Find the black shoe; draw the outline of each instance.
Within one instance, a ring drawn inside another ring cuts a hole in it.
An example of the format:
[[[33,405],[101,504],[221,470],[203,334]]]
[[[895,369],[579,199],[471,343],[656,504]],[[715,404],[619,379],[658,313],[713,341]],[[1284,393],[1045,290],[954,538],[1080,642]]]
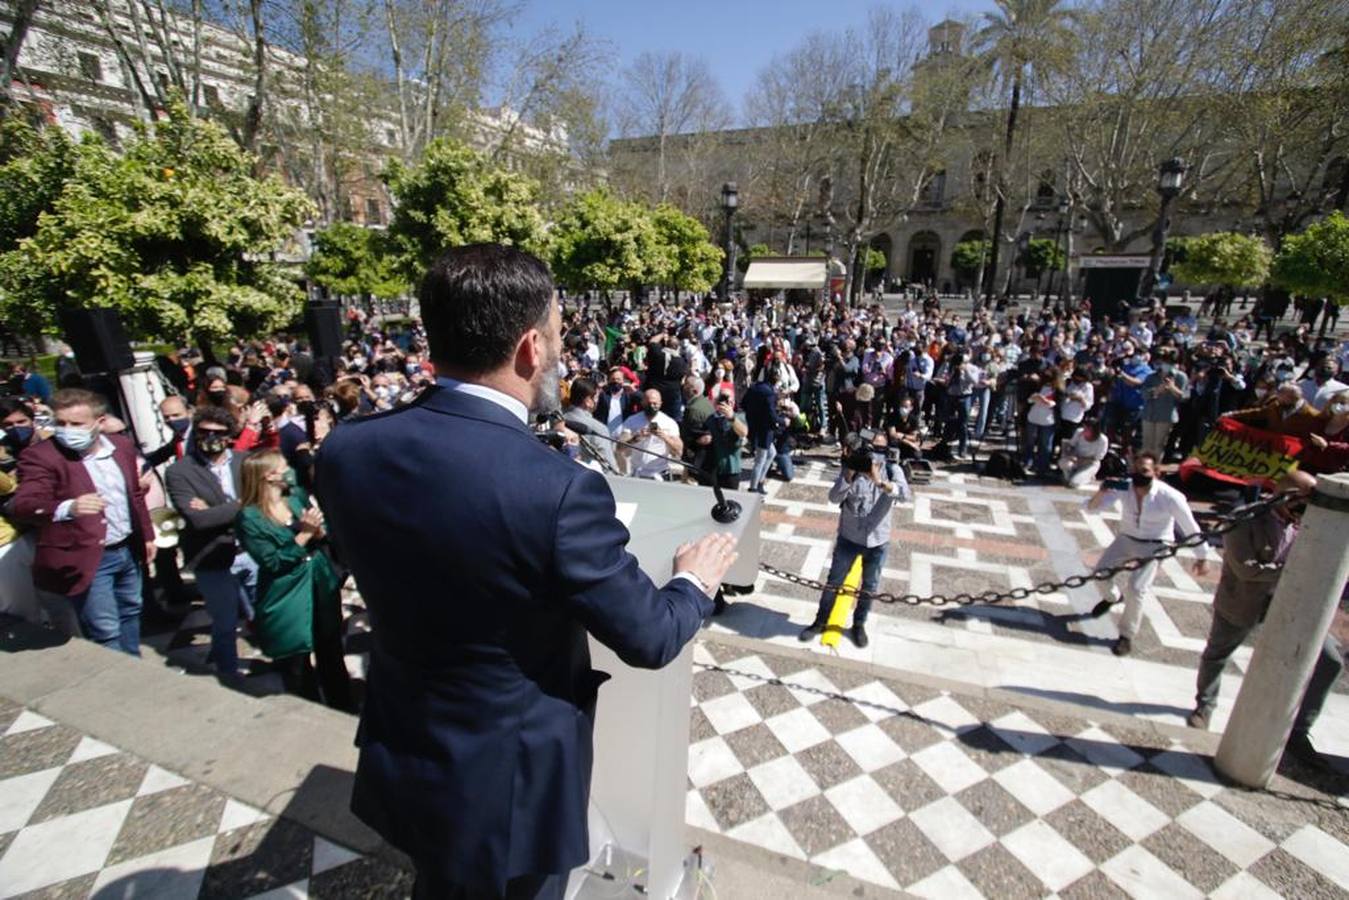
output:
[[[801,631],[798,635],[798,640],[804,643],[810,641],[823,633],[823,626],[812,624]]]
[[[1130,654],[1132,650],[1132,643],[1129,637],[1121,636],[1116,642],[1112,649],[1113,654],[1117,656],[1125,656]]]
[[[1110,610],[1113,604],[1112,599],[1103,599],[1097,603],[1089,613],[1090,617],[1095,618],[1099,618],[1107,614]]]
[[[725,600],[721,591],[719,591],[714,598],[714,609],[712,613],[714,617],[723,615],[729,606],[726,600]]]
[[[860,649],[866,648],[870,643],[863,624],[855,624],[851,630],[851,638],[855,645]]]
[[[1189,727],[1201,730],[1208,730],[1213,709],[1204,707],[1197,707],[1187,718],[1186,723]]]

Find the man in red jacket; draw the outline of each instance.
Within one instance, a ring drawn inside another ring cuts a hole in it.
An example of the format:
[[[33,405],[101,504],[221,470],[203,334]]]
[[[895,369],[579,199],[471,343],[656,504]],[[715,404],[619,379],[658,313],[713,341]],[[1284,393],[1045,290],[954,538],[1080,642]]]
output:
[[[37,527],[37,548],[32,571],[37,590],[69,599],[83,636],[101,645],[139,656],[142,561],[154,552],[154,533],[138,475],[134,444],[125,437],[100,433],[107,409],[102,397],[82,389],[60,389],[51,402],[55,424],[54,439],[31,446],[19,462],[19,487],[12,506],[16,518]]]

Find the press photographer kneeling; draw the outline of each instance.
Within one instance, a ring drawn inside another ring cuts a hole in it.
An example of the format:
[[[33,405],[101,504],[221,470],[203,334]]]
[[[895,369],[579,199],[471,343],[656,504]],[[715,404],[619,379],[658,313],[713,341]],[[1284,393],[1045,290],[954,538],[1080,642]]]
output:
[[[865,592],[876,592],[890,537],[892,507],[895,501],[909,501],[912,493],[899,465],[898,453],[889,447],[885,433],[864,430],[859,434],[849,434],[843,443],[841,471],[829,493],[829,501],[840,505],[838,535],[826,584],[841,585],[859,555],[862,560],[861,589]],[[824,632],[837,591],[827,588],[822,593],[815,621],[799,633],[799,640],[806,642]],[[856,601],[850,636],[859,649],[868,646],[865,623],[871,604],[870,597],[860,596]]]

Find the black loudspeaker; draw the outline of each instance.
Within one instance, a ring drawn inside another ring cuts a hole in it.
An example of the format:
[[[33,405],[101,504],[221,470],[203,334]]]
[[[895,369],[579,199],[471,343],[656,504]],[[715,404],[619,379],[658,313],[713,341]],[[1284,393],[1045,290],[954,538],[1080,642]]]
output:
[[[305,314],[305,323],[315,358],[336,357],[341,356],[343,340],[340,304],[329,301],[314,301],[307,306]]]
[[[87,374],[117,372],[131,368],[134,364],[134,358],[129,340],[115,311],[107,308],[70,309],[60,314],[59,320],[67,341],[74,353],[81,371]]]

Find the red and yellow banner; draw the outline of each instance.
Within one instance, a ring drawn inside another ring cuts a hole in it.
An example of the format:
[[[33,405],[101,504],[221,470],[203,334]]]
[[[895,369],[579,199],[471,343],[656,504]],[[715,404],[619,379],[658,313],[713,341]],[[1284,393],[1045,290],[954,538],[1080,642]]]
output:
[[[1181,464],[1182,478],[1197,472],[1219,480],[1248,484],[1273,482],[1299,465],[1299,459],[1308,444],[1302,439],[1245,425],[1225,417],[1219,419],[1190,459]]]

